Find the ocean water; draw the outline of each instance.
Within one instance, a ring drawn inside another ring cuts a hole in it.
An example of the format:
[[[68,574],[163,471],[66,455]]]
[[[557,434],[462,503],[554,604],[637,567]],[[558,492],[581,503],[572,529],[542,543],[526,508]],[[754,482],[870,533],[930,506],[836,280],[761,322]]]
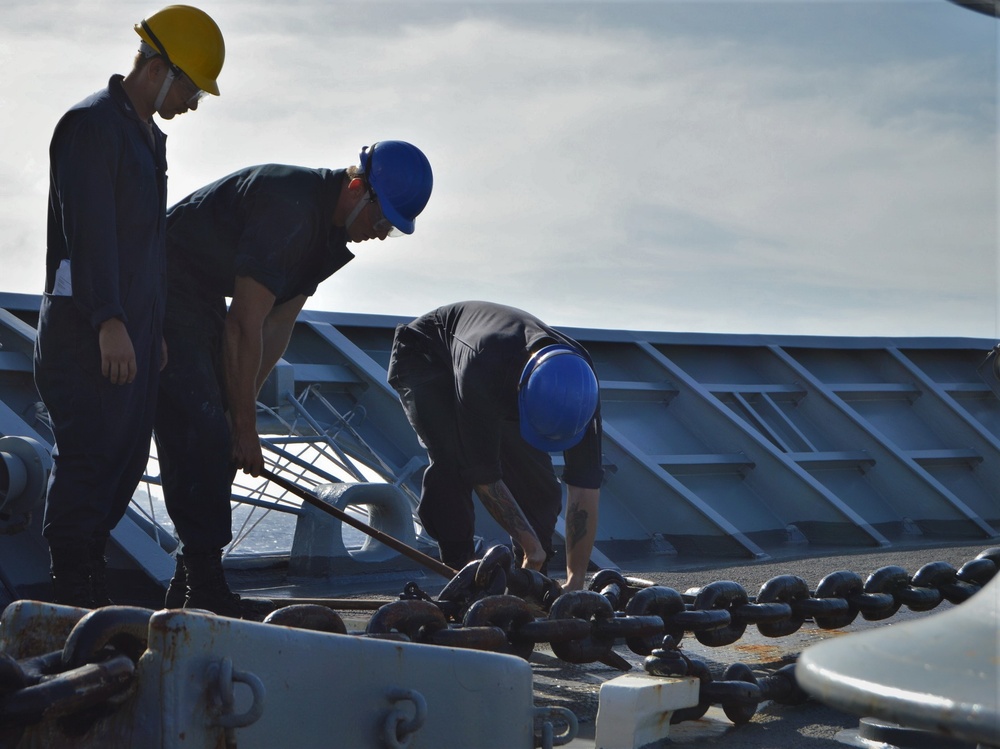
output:
[[[290,512],[264,508],[233,501],[232,506],[232,516],[233,542],[227,551],[228,555],[283,555],[290,551],[294,538],[297,515]],[[159,532],[176,540],[174,526],[169,517],[158,485],[149,485],[139,488],[133,499],[132,506],[144,518],[159,528]],[[345,524],[342,527],[342,536],[345,546],[350,549],[359,547],[366,541],[366,535]],[[350,507],[349,512],[364,523],[370,522],[367,513]],[[289,501],[280,504],[295,508],[299,504]]]
[[[302,505],[301,499],[264,479],[238,473],[233,484],[233,497],[246,501],[232,501],[232,523],[233,541],[226,553],[233,555],[257,555],[288,554],[293,542],[297,518],[296,512]],[[281,444],[286,435],[267,435],[265,458],[271,470],[302,487],[310,490],[335,481],[385,483],[385,479],[369,466],[349,459],[322,440]],[[159,479],[159,465],[154,441],[151,445],[147,474],[133,498],[132,507],[151,524],[150,532],[174,537],[174,527],[166,511]],[[367,539],[366,534],[342,523],[342,538],[347,549],[359,548]],[[364,523],[369,523],[368,512],[362,507],[349,506],[346,511]],[[294,425],[289,425],[290,432],[294,432]]]

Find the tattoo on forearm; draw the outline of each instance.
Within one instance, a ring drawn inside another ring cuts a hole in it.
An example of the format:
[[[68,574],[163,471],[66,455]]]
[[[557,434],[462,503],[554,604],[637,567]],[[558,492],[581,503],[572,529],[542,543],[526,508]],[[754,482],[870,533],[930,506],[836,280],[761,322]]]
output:
[[[515,503],[509,491],[505,491],[503,485],[497,483],[477,488],[477,494],[487,510],[501,526],[515,537],[522,533],[535,533],[527,522],[520,509]]]
[[[566,542],[569,548],[574,548],[579,542],[585,538],[587,534],[588,518],[588,512],[579,508],[579,506],[575,504],[567,508],[566,524],[567,534]]]

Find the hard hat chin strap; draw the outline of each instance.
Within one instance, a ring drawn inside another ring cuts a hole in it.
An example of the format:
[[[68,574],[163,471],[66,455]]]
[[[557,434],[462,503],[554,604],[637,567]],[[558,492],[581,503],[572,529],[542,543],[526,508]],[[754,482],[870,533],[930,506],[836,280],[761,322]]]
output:
[[[172,67],[168,67],[168,71],[153,107],[154,111],[158,112],[164,102],[168,92],[175,78],[175,75]]]

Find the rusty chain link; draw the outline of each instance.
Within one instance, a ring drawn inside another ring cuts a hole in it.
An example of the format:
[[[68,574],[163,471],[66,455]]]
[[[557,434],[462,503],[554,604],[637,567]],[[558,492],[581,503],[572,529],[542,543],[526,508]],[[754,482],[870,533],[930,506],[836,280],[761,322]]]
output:
[[[18,660],[0,652],[0,747],[16,746],[26,727],[45,720],[59,720],[69,734],[82,734],[97,720],[119,707],[135,685],[135,671],[139,658],[146,649],[149,619],[154,611],[137,607],[109,606],[88,612],[72,629],[62,650]]]
[[[972,596],[996,574],[1000,564],[1000,546],[987,549],[957,570],[946,562],[930,562],[911,576],[901,566],[881,567],[863,580],[859,574],[842,569],[826,575],[813,589],[798,575],[782,575],[768,580],[754,597],[733,581],[718,581],[684,593],[610,570],[598,571],[587,590],[556,594],[558,584],[537,573],[514,568],[513,555],[507,547],[492,547],[481,560],[472,561],[449,582],[435,601],[411,582],[400,599],[380,608],[369,623],[365,635],[506,652],[527,659],[537,643],[548,643],[558,658],[578,665],[607,659],[616,641],[623,639],[632,652],[648,657],[668,637],[678,644],[689,632],[704,646],[721,647],[737,642],[751,625],[767,638],[793,635],[809,619],[822,629],[839,629],[850,625],[859,615],[870,621],[886,620],[904,606],[913,611],[927,611],[946,601],[957,605]]]
[[[705,662],[690,658],[679,649],[678,644],[671,636],[667,636],[660,647],[645,659],[644,667],[648,674],[659,676],[689,676],[699,679],[699,700],[697,706],[675,710],[670,719],[671,724],[700,719],[713,704],[720,704],[727,717],[736,725],[750,722],[762,702],[769,700],[788,705],[800,704],[808,700],[808,694],[798,686],[794,671],[794,664],[787,665],[759,679],[754,674],[750,667],[742,663],[733,663],[726,667],[721,680],[716,680]]]
[[[361,636],[502,652],[529,659],[536,644],[548,643],[557,657],[574,664],[598,662],[627,664],[611,650],[622,639],[633,653],[646,656],[645,669],[653,675],[693,675],[702,683],[699,706],[675,712],[673,722],[700,718],[712,703],[720,703],[733,722],[749,721],[761,700],[801,700],[802,694],[785,668],[759,682],[743,663],[730,666],[722,680],[714,680],[707,666],[680,653],[678,644],[688,632],[705,646],[718,647],[736,643],[751,625],[767,638],[795,634],[808,619],[824,630],[847,627],[859,615],[872,622],[892,617],[902,606],[917,612],[929,611],[944,601],[959,605],[980,590],[1000,570],[1000,546],[987,549],[957,570],[943,561],[926,564],[912,576],[896,565],[880,568],[865,578],[844,569],[827,574],[813,590],[800,576],[782,575],[768,580],[753,597],[735,581],[717,581],[684,593],[612,570],[599,570],[588,589],[563,593],[559,584],[539,573],[518,568],[508,547],[493,547],[480,559],[469,563],[433,598],[409,582],[398,599],[377,609]],[[24,726],[52,716],[86,721],[118,704],[134,682],[135,665],[145,648],[150,610],[112,605],[89,613],[73,629],[63,650],[17,661],[0,653],[0,746],[15,746]],[[346,635],[343,621],[310,605],[272,611],[267,622]]]

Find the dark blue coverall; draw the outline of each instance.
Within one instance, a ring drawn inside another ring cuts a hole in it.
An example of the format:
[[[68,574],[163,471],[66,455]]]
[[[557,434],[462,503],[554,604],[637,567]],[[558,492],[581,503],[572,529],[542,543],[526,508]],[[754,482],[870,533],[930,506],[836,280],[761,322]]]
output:
[[[473,487],[503,480],[538,537],[549,558],[553,555],[552,536],[562,504],[562,494],[549,454],[530,446],[520,435],[517,399],[519,379],[530,354],[545,345],[560,343],[575,347],[590,363],[590,357],[582,346],[523,310],[492,303],[471,301],[444,306],[396,328],[387,381],[398,393],[408,419],[428,453],[429,465],[424,471],[418,514],[427,532],[439,543],[442,561],[457,570],[475,557]],[[603,477],[601,454],[602,430],[599,406],[581,442],[565,452],[564,483],[583,488],[600,488]]]
[[[51,418],[55,442],[42,531],[51,545],[81,540],[105,540],[124,514],[145,469],[148,458],[161,357],[162,325],[165,303],[166,136],[153,123],[148,125],[139,120],[122,86],[122,76],[112,76],[107,86],[70,109],[57,124],[50,145],[50,173],[45,292],[41,305],[34,356],[35,383]],[[124,320],[136,354],[137,376],[131,384],[113,384],[102,374],[98,332],[100,324],[114,316]],[[53,294],[57,269],[63,260],[70,260],[71,296]]]
[[[346,181],[346,172],[270,164],[246,168],[205,186],[182,200],[168,210],[168,267],[169,293],[165,329],[169,358],[161,378],[155,434],[166,506],[187,556],[221,550],[231,541],[231,487],[236,470],[232,462],[222,360],[226,297],[232,297],[237,276],[249,276],[275,295],[275,306],[301,295],[312,295],[319,284],[351,260],[345,228],[332,226],[333,213]]]

